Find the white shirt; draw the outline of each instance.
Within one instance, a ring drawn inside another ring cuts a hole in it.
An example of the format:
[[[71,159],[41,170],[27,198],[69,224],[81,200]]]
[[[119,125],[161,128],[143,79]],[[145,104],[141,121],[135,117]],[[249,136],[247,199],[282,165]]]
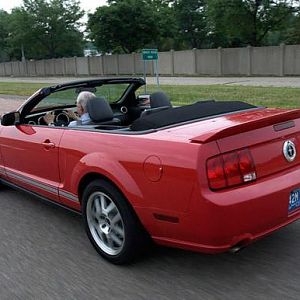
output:
[[[90,123],[91,121],[91,119],[88,113],[83,113],[85,114],[81,115],[80,119],[78,120],[71,121],[68,126],[68,127],[72,127],[80,125],[86,125]]]

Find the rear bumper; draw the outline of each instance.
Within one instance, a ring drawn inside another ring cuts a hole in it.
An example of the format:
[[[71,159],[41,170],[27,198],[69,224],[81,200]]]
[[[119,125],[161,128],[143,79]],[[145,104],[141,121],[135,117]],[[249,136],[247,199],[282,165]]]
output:
[[[288,172],[275,175],[234,189],[230,189],[218,192],[213,192],[207,189],[195,188],[191,201],[188,213],[184,214],[177,214],[179,222],[175,224],[157,220],[155,226],[150,229],[153,240],[159,244],[208,253],[217,253],[226,251],[237,245],[244,246],[273,232],[299,219],[300,219],[300,208],[289,215],[288,208],[290,192],[295,189],[300,188],[300,169],[295,169]]]
[[[225,252],[231,249],[236,246],[244,247],[252,243],[257,240],[269,235],[275,231],[279,230],[279,229],[288,225],[300,219],[300,211],[297,211],[297,213],[294,213],[286,222],[279,225],[273,227],[265,231],[255,235],[248,233],[238,235],[240,236],[235,236],[230,243],[215,246],[213,245],[202,244],[185,241],[167,238],[152,236],[153,240],[158,244],[166,246],[174,247],[182,249],[194,251],[203,253],[214,254]]]

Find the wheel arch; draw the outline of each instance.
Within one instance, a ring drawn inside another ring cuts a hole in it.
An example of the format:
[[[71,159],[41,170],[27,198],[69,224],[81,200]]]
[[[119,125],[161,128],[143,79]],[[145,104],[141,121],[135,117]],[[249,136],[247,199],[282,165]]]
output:
[[[116,183],[106,176],[102,174],[99,172],[92,172],[85,174],[80,180],[78,186],[78,197],[81,205],[82,203],[82,198],[85,187],[90,183],[95,180],[100,179],[98,180],[103,180],[109,183],[121,193],[130,209],[136,218],[136,219],[140,225],[146,235],[147,235],[148,239],[150,238],[150,235],[141,219],[134,208],[133,204],[131,202],[126,195],[122,190]]]
[[[71,191],[78,194],[79,201],[81,201],[83,187],[87,183],[94,179],[101,178],[113,184],[128,200],[132,206],[139,206],[143,198],[142,192],[135,179],[126,167],[107,154],[94,152],[86,155],[80,159],[74,167],[69,175],[69,180],[68,185]]]
[[[98,172],[92,172],[85,174],[80,180],[78,186],[78,197],[81,204],[82,202],[82,198],[85,187],[90,183],[95,180],[100,179],[104,180],[108,182],[114,186],[116,188],[124,195],[127,200],[127,202],[129,202],[127,198],[119,187],[110,179],[102,174]]]

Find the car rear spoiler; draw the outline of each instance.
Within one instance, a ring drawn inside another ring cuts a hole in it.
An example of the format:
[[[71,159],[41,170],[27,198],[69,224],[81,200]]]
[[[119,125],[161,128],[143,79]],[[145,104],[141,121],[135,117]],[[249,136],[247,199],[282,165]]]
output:
[[[285,129],[296,126],[294,120],[300,117],[300,109],[295,109],[286,111],[282,110],[275,110],[269,109],[266,111],[272,115],[268,116],[264,115],[260,118],[254,120],[250,120],[243,123],[239,123],[239,124],[222,129],[218,129],[215,131],[211,131],[195,137],[191,139],[190,138],[191,142],[200,143],[206,143],[215,140],[238,134],[257,129],[264,127],[273,125],[275,131],[279,131]]]

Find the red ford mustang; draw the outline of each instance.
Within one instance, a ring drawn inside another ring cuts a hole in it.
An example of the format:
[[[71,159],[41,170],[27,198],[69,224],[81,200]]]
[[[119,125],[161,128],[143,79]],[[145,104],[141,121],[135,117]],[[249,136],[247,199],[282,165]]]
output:
[[[296,154],[300,143],[300,110],[270,109],[255,106],[239,101],[204,101],[181,107],[173,107],[163,93],[154,93],[149,100],[135,94],[145,81],[138,78],[113,78],[105,79],[80,81],[44,88],[36,92],[17,111],[2,115],[0,131],[0,178],[2,183],[25,190],[38,196],[82,213],[87,235],[98,252],[106,259],[117,264],[129,262],[137,256],[149,238],[159,244],[209,253],[217,253],[242,247],[298,219],[300,215],[300,156]],[[75,99],[80,91],[91,91],[97,96],[89,107],[90,124],[67,127],[71,120],[67,111],[76,109]],[[44,122],[44,115],[50,112],[55,115],[54,123],[51,127]]]

